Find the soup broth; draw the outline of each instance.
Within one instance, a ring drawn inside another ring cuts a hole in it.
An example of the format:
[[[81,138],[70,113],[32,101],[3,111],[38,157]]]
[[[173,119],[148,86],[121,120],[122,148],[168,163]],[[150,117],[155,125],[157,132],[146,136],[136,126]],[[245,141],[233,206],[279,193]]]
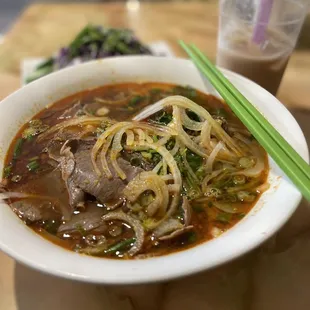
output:
[[[3,174],[2,188],[7,195],[8,203],[14,212],[34,231],[55,244],[82,254],[121,259],[143,258],[167,254],[185,249],[219,236],[240,221],[251,209],[267,186],[268,162],[266,154],[253,137],[224,103],[216,97],[202,93],[189,87],[159,83],[127,83],[109,85],[81,92],[48,106],[20,129],[9,149]],[[163,104],[151,105],[161,100]]]

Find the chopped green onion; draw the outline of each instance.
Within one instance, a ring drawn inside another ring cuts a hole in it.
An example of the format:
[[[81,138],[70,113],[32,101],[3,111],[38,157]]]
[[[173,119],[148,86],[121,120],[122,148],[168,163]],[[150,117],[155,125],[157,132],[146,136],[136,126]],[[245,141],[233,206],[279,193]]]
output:
[[[146,152],[145,151],[141,152],[141,155],[146,159],[147,159],[151,160],[152,158],[152,154],[150,152]]]
[[[137,95],[135,96],[134,96],[130,99],[128,104],[130,107],[134,107],[138,104],[144,100],[145,100],[145,96]]]
[[[204,196],[212,198],[218,198],[222,195],[222,191],[220,189],[211,187],[209,188],[208,188],[206,192],[205,191]]]
[[[184,86],[186,87],[181,86],[177,86],[173,89],[173,93],[177,95],[181,95],[188,98],[193,100],[196,99],[197,95],[197,91],[196,90],[189,86]]]
[[[191,151],[187,150],[186,154],[186,158],[190,166],[195,173],[202,165],[203,163],[203,161],[202,157],[196,154]]]
[[[27,164],[27,166],[28,170],[32,172],[36,171],[39,167],[40,166],[37,160],[35,160],[30,162]]]
[[[240,213],[235,216],[239,219],[242,219],[246,214],[247,213]]]
[[[232,215],[228,213],[219,213],[216,218],[216,220],[222,223],[226,224],[230,222],[232,217]]]
[[[154,88],[149,91],[151,95],[157,95],[163,90],[156,88]]]
[[[14,147],[13,154],[13,158],[15,159],[20,155],[22,151],[22,147],[24,140],[22,138],[18,138]]]
[[[4,178],[7,178],[11,175],[13,166],[11,164],[7,166],[6,166],[3,171],[3,174]]]
[[[191,231],[192,232],[188,232],[186,235],[187,239],[187,243],[193,243],[197,241],[197,234],[195,232]]]
[[[124,250],[129,246],[134,243],[136,239],[134,238],[130,238],[117,243],[113,245],[104,251],[105,254],[112,254],[118,251],[120,251]]]

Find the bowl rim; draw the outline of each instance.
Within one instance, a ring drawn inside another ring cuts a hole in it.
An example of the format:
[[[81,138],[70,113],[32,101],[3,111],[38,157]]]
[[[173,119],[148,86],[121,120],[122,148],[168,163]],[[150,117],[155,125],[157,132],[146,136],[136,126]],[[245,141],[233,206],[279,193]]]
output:
[[[262,243],[275,233],[278,229],[282,227],[288,219],[295,211],[301,199],[301,195],[299,195],[284,216],[277,220],[273,226],[262,236],[257,236],[255,240],[244,240],[243,247],[224,255],[215,262],[211,267],[207,263],[192,265],[188,265],[186,269],[180,269],[178,265],[174,270],[170,271],[153,273],[151,277],[148,275],[138,278],[121,278],[91,277],[87,276],[83,272],[73,273],[65,270],[57,269],[44,265],[39,265],[35,262],[24,257],[22,253],[19,253],[7,245],[2,243],[0,235],[0,249],[18,261],[26,264],[31,267],[52,275],[56,275],[61,277],[88,282],[96,283],[117,284],[129,284],[148,283],[169,280],[194,274],[204,270],[214,268],[224,263],[232,260],[252,250]],[[55,72],[29,84],[30,88],[50,80],[57,80],[58,76],[71,73],[75,71],[77,67],[82,67],[93,66],[103,62],[114,61],[130,57],[131,60],[150,59],[153,61],[167,61],[167,58],[152,56],[129,56],[125,57],[114,57],[92,61]],[[249,84],[253,86],[261,92],[269,96],[269,98],[273,98],[273,103],[290,115],[291,121],[296,123],[299,133],[303,143],[302,147],[307,148],[307,144],[304,136],[298,124],[295,119],[283,104],[264,89],[255,83],[244,77],[236,73],[220,68],[228,78],[234,78],[240,81],[244,84]],[[199,245],[187,250],[163,256],[153,258],[148,260],[163,262],[163,258],[171,257],[175,257],[181,253],[185,253],[194,255],[199,249]],[[139,269],[137,262],[144,261],[131,260],[127,265],[132,267],[132,269]],[[181,58],[170,58],[170,61],[183,62],[187,64],[191,63],[189,60]],[[26,87],[18,90],[3,100],[10,100],[15,94],[25,90]],[[125,265],[125,261],[112,260],[120,265]],[[309,154],[306,149],[306,159],[309,163]],[[104,260],[101,258],[92,258],[91,259],[97,259]],[[88,256],[85,261],[90,261]]]

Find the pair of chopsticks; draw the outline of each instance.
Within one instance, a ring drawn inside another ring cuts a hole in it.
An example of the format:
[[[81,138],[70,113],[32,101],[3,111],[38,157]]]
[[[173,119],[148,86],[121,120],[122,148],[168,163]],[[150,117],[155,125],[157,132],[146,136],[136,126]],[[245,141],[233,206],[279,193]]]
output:
[[[302,158],[268,121],[224,76],[198,48],[192,44],[188,45],[182,41],[178,42],[186,52],[197,67],[204,74],[237,116],[243,123],[257,140],[296,186],[307,200],[310,201],[310,167]]]

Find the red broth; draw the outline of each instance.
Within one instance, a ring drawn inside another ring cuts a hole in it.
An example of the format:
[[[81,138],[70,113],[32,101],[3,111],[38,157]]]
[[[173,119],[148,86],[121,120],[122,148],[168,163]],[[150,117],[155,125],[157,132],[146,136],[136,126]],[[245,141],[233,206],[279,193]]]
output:
[[[198,199],[189,198],[192,216],[190,222],[193,228],[175,238],[159,241],[146,230],[143,246],[137,255],[131,256],[127,254],[127,250],[134,242],[135,234],[132,227],[121,220],[106,221],[103,228],[101,217],[109,212],[109,207],[87,192],[84,204],[73,209],[69,206],[69,197],[65,182],[61,176],[59,166],[46,151],[48,140],[38,141],[39,132],[73,118],[85,115],[92,117],[100,109],[105,108],[109,111],[107,116],[116,121],[129,120],[146,106],[170,95],[182,95],[189,98],[206,109],[230,136],[238,137],[246,149],[246,142],[257,144],[251,135],[230,110],[225,103],[211,95],[204,94],[192,88],[160,83],[128,83],[109,85],[90,90],[83,91],[61,100],[44,109],[33,118],[32,125],[26,124],[22,127],[12,142],[6,157],[2,184],[8,192],[22,192],[33,196],[26,199],[15,198],[8,201],[16,214],[33,230],[48,240],[69,250],[78,251],[87,248],[99,248],[98,252],[80,251],[86,254],[112,258],[140,258],[163,255],[189,248],[218,236],[239,222],[253,207],[267,185],[266,181],[269,168],[266,153],[257,145],[263,155],[264,168],[258,176],[250,177],[229,172],[229,163],[223,162],[215,163],[222,172],[215,178],[213,191],[220,193],[218,197],[204,194]],[[194,164],[203,165],[204,160],[189,151],[186,156]],[[217,206],[218,200],[223,205],[236,206],[237,210],[227,213]],[[64,221],[63,210],[71,210],[70,219]],[[243,161],[245,166],[252,163],[251,153]],[[93,126],[93,135],[98,136],[103,132]],[[38,131],[27,136],[30,127]],[[100,242],[105,242],[104,250],[100,251]],[[165,121],[165,116],[169,117],[169,110],[166,115],[159,116]],[[122,205],[124,212],[128,211],[125,205]],[[77,126],[74,130],[81,131],[81,127]],[[201,171],[196,167],[197,176]],[[184,191],[181,195],[188,195]],[[77,112],[73,116],[71,112]]]

